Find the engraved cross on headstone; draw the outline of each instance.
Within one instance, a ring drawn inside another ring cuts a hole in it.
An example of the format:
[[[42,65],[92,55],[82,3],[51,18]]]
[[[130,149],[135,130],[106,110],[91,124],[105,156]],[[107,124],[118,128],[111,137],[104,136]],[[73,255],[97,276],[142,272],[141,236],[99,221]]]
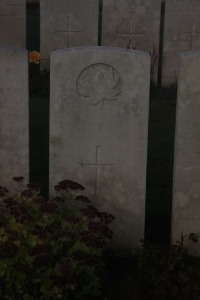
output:
[[[114,164],[112,163],[100,163],[99,160],[99,148],[102,146],[96,146],[95,161],[94,163],[81,163],[82,167],[87,166],[91,167],[95,167],[95,198],[97,198],[97,193],[99,180],[98,171],[100,166],[111,166]]]
[[[141,31],[137,31],[133,28],[136,26],[133,26],[133,20],[130,19],[129,24],[129,31],[127,32],[119,32],[119,35],[127,37],[128,35],[130,38],[129,42],[128,40],[127,48],[129,48],[131,44],[131,43],[135,36],[143,36],[144,34],[145,33]]]
[[[66,33],[67,37],[67,47],[70,47],[70,34],[79,33],[83,32],[79,30],[75,30],[71,27],[73,27],[71,21],[72,18],[69,14],[67,17],[67,28],[62,30],[56,30],[56,32],[62,33]]]

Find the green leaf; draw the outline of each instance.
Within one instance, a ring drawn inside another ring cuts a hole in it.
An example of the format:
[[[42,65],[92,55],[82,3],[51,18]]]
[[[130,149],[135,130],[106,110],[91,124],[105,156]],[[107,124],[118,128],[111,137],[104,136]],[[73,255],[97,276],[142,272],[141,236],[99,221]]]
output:
[[[32,247],[36,246],[38,238],[37,237],[33,235],[29,235],[27,239],[27,244],[31,247]]]
[[[189,240],[193,241],[194,243],[198,243],[198,235],[194,233],[190,233],[189,236]]]

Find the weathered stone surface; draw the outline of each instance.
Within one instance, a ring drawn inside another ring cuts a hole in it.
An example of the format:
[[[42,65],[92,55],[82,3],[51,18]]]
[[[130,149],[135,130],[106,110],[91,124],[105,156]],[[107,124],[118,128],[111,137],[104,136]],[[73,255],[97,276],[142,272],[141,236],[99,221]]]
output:
[[[28,114],[29,116],[28,107],[28,59],[27,51],[15,48],[0,46],[0,74],[1,72],[0,81],[0,158],[0,186],[5,186],[8,188],[16,188],[16,184],[11,180],[15,176],[21,176],[25,177],[27,182],[29,179],[29,127]]]
[[[175,154],[174,167],[173,209],[172,228],[172,242],[180,241],[181,231],[184,235],[193,232],[198,233],[200,238],[200,186],[199,182],[200,176],[200,52],[189,52],[181,55],[181,63],[178,96],[177,110],[176,129]],[[191,253],[200,255],[200,245],[190,242],[185,243],[189,248]]]
[[[157,81],[158,64],[159,46],[159,33],[160,27],[161,5],[161,0],[113,0],[103,1],[102,22],[102,46],[113,46],[134,49],[151,53],[152,59],[152,78]]]
[[[50,184],[51,188],[61,180],[68,179],[77,181],[87,187],[85,192],[99,209],[114,214],[116,218],[113,224],[114,235],[113,244],[115,248],[134,248],[144,235],[145,203],[146,160],[147,152],[148,104],[149,96],[150,58],[148,54],[136,51],[109,47],[85,47],[52,52],[51,59],[50,133]]]
[[[1,0],[0,3],[0,44],[3,44],[17,47],[26,48],[26,0]]]
[[[179,57],[179,53],[188,51],[199,50],[200,46],[200,2],[199,0],[167,0],[165,10],[164,38],[163,54],[162,77],[162,85],[168,85],[177,82],[177,72]]]
[[[96,46],[98,43],[98,10],[99,0],[60,0],[56,1],[56,5],[54,0],[40,0],[40,29],[40,38],[41,54],[43,59],[41,63],[41,67],[48,69],[49,67],[49,60],[50,52],[54,50],[72,47],[87,46]]]

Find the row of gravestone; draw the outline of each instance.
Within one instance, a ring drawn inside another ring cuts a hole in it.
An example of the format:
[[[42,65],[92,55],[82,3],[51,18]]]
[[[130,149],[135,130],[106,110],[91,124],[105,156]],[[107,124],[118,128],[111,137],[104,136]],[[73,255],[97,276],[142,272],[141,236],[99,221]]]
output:
[[[200,46],[200,0],[104,0],[102,8],[102,20],[99,19],[99,0],[60,0],[56,1],[56,6],[54,0],[40,0],[40,46],[42,58],[42,68],[49,68],[49,56],[51,51],[68,47],[93,46],[98,46],[98,35],[99,25],[101,22],[101,46],[108,46],[128,48],[144,51],[151,53],[151,73],[153,79],[157,81],[159,60],[160,59],[162,78],[162,84],[167,85],[176,82],[177,78],[177,71],[178,53],[182,51],[189,51],[198,50]],[[0,7],[0,43],[26,48],[26,8],[25,10],[26,0],[1,0]],[[160,33],[163,29],[163,49],[159,49],[160,45]],[[161,7],[163,2],[165,5],[165,14],[161,19]],[[164,17],[164,31],[162,22]],[[163,51],[162,55],[158,54]]]
[[[144,235],[146,171],[148,119],[150,72],[150,56],[146,53],[118,48],[104,47],[86,47],[53,51],[51,55],[50,104],[50,175],[50,194],[53,195],[53,186],[61,180],[68,179],[77,181],[86,187],[85,194],[91,198],[99,208],[115,215],[113,246],[122,249],[126,248],[133,249]],[[199,182],[200,174],[200,73],[200,52],[191,52],[181,55],[181,62],[178,97],[174,171],[172,238],[173,243],[180,238],[181,233],[199,232],[200,220],[200,186]],[[11,178],[15,176],[29,177],[29,127],[28,108],[29,104],[28,89],[28,66],[27,51],[19,49],[0,46],[0,53],[0,164],[0,185],[12,188]],[[189,245],[192,253],[200,254],[200,246]]]

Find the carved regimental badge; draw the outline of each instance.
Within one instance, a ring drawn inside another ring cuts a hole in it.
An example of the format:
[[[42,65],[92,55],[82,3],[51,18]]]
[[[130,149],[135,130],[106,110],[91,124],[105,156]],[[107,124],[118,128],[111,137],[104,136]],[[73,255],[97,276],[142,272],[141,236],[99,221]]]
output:
[[[95,64],[89,66],[82,71],[79,76],[77,82],[77,92],[80,98],[88,105],[94,106],[99,104],[103,107],[105,101],[113,101],[117,100],[122,92],[123,82],[120,73],[116,69],[111,66],[106,64],[99,63]]]

